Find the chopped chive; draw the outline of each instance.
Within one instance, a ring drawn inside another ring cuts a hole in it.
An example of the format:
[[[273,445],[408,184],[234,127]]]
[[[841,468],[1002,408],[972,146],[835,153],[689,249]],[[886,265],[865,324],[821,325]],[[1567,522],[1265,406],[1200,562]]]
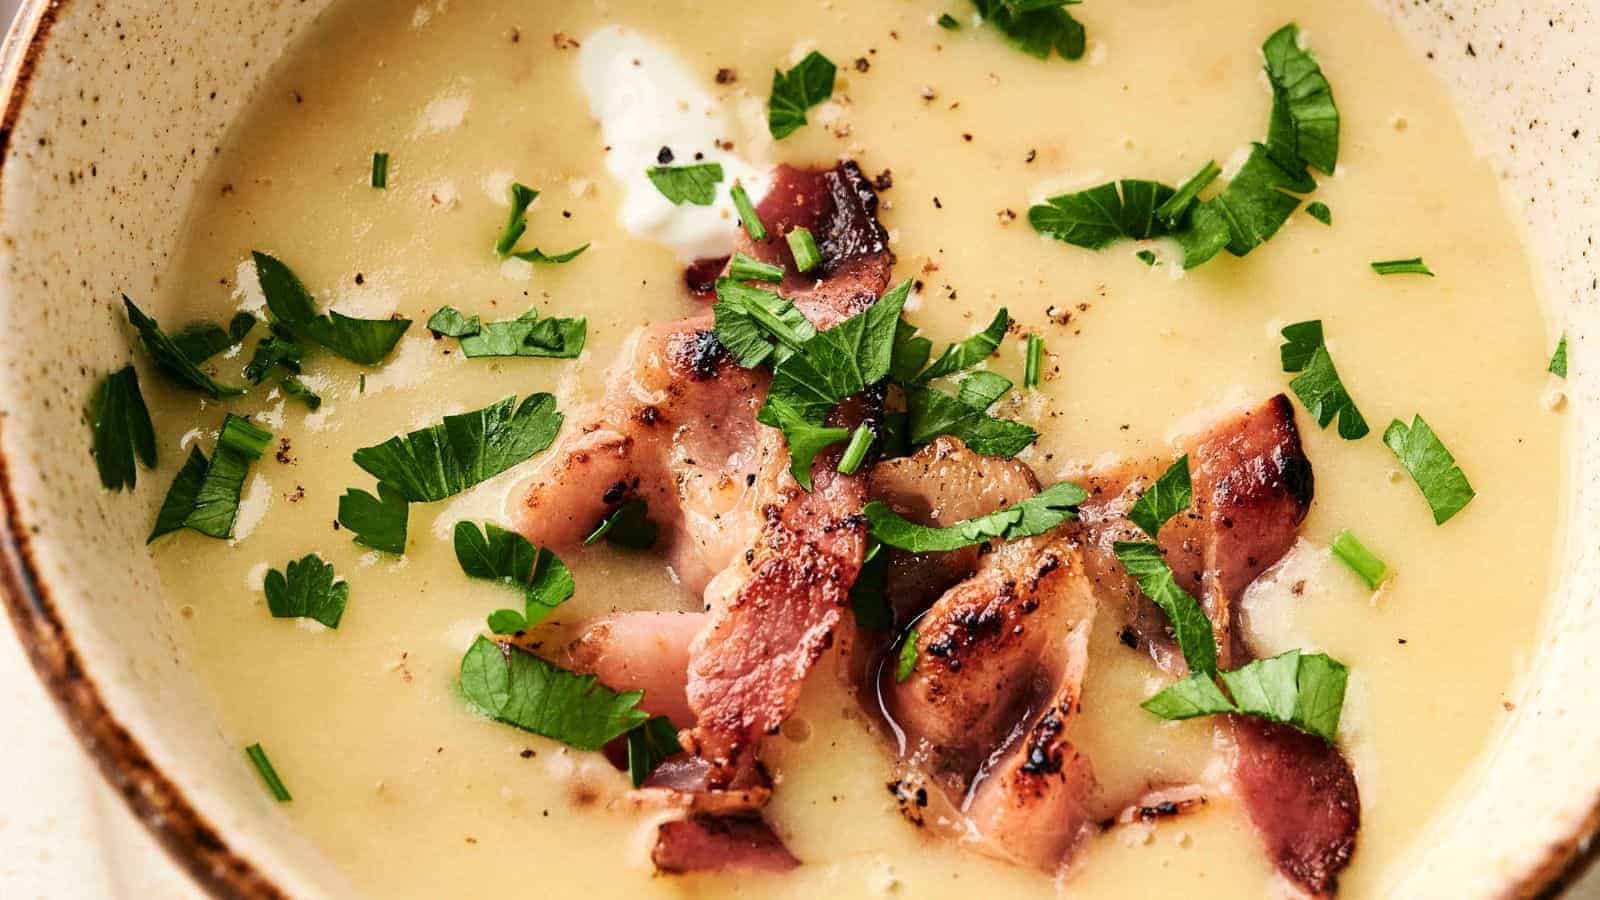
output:
[[[1377,261],[1370,264],[1372,269],[1380,275],[1403,274],[1419,274],[1433,277],[1434,273],[1423,263],[1422,258],[1418,258]]]
[[[1548,372],[1564,379],[1567,377],[1567,336],[1563,333],[1547,367]]]
[[[757,281],[773,283],[781,283],[784,278],[784,272],[781,266],[762,262],[742,253],[735,253],[729,267],[729,277],[741,281]]]
[[[1197,198],[1200,192],[1220,175],[1221,170],[1214,160],[1210,160],[1197,172],[1182,184],[1176,192],[1156,208],[1155,213],[1156,217],[1170,228],[1176,228]]]
[[[1331,226],[1331,211],[1328,206],[1320,201],[1316,201],[1309,204],[1306,208],[1306,213],[1323,224]]]
[[[1024,382],[1025,388],[1036,388],[1040,382],[1044,344],[1043,339],[1034,333],[1027,336],[1025,359]]]
[[[260,744],[256,742],[245,749],[245,754],[259,774],[277,801],[283,804],[292,800],[291,795],[278,775]]]
[[[1369,550],[1347,529],[1339,533],[1332,542],[1331,551],[1364,581],[1370,589],[1375,589],[1384,581],[1388,574],[1388,567]]]
[[[942,13],[936,21],[939,27],[952,31],[960,29],[960,22],[948,13]]]
[[[358,393],[363,394],[364,395],[366,388],[366,377],[365,372],[359,375],[358,386]]]
[[[387,175],[389,156],[388,152],[375,152],[372,159],[371,186],[380,189],[387,188]]]
[[[746,191],[741,183],[735,183],[731,189],[730,193],[737,212],[750,239],[758,242],[767,240],[768,233]]]
[[[856,428],[837,466],[837,471],[846,475],[852,475],[857,471],[864,460],[876,436],[874,431],[864,423]]]
[[[795,261],[797,271],[804,273],[811,270],[821,263],[821,255],[813,236],[809,230],[803,227],[796,227],[788,233],[787,240]]]
[[[1157,256],[1152,250],[1144,249],[1136,252],[1135,257],[1148,266],[1154,266],[1157,261]]]
[[[914,673],[918,660],[918,643],[920,636],[919,630],[913,627],[907,635],[897,658],[895,673],[895,679],[897,683],[903,683]]]

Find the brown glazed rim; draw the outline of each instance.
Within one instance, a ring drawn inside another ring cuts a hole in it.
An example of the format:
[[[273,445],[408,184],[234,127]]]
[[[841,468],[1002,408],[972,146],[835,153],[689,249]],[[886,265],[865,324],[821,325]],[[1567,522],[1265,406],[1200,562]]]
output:
[[[6,458],[0,443],[0,595],[30,662],[76,736],[104,776],[172,858],[207,892],[218,897],[283,898],[289,896],[254,864],[232,848],[171,779],[166,776],[110,710],[82,662],[41,576],[11,480],[11,461]],[[7,39],[8,57],[0,82],[12,84],[0,120],[0,175],[10,160],[11,138],[53,27],[71,0],[24,0]],[[1547,847],[1542,857],[1500,893],[1504,898],[1554,898],[1571,886],[1600,858],[1600,841],[1588,842],[1600,827],[1600,797],[1595,800],[1578,829]],[[4,417],[0,415],[0,438],[4,432]],[[9,45],[26,41],[19,51]]]

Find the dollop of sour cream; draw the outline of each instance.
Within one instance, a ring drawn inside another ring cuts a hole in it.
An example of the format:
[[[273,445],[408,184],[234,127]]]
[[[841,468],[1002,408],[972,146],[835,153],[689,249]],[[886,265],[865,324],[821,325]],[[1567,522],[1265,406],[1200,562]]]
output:
[[[607,25],[582,40],[578,61],[580,80],[594,118],[600,123],[608,171],[625,190],[619,216],[623,229],[636,236],[657,241],[671,248],[684,262],[730,254],[739,223],[728,193],[737,180],[756,203],[770,188],[771,172],[720,148],[737,133],[727,109],[670,50],[633,29]],[[670,166],[720,162],[725,175],[712,205],[673,204],[648,180],[647,169],[663,164],[662,148],[671,150]]]

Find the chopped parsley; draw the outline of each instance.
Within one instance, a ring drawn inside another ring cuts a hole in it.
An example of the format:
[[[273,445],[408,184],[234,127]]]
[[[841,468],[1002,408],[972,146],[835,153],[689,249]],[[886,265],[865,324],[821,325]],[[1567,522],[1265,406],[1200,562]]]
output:
[[[650,181],[665,198],[675,205],[686,203],[708,207],[715,201],[716,187],[724,178],[724,171],[720,163],[701,163],[682,166],[658,166],[647,168],[646,173]]]
[[[339,500],[337,518],[338,525],[353,531],[355,543],[378,550],[395,554],[403,554],[406,546],[408,519],[408,502],[400,492],[381,481],[377,486],[377,497],[361,489],[349,488]]]
[[[1369,265],[1378,275],[1411,274],[1418,274],[1433,277],[1434,275],[1421,258],[1400,259],[1373,262]]]
[[[350,584],[342,580],[336,581],[333,566],[325,562],[314,552],[297,561],[292,561],[286,566],[287,573],[274,569],[269,570],[265,578],[264,589],[270,614],[277,618],[310,618],[332,629],[337,629],[348,602]]]
[[[110,490],[133,489],[137,480],[137,460],[148,468],[156,465],[157,451],[152,421],[141,390],[135,368],[131,364],[104,377],[96,389],[88,407],[92,436],[91,450],[102,485]]]
[[[754,205],[742,184],[735,183],[730,191],[730,195],[742,224],[751,240],[757,242],[766,241],[768,233]]]
[[[1013,457],[1038,439],[1038,431],[1023,423],[990,415],[986,410],[1011,387],[1010,381],[992,372],[976,372],[963,381],[956,397],[924,384],[906,388],[908,438],[910,445],[921,446],[942,435],[958,437],[972,452],[999,457]]]
[[[631,498],[623,503],[606,517],[583,541],[584,546],[590,546],[603,539],[614,545],[630,549],[647,549],[655,544],[659,531],[659,525],[648,518],[647,502],[641,498]]]
[[[936,24],[941,28],[952,31],[958,30],[961,28],[959,21],[948,13],[943,13],[936,19]]]
[[[333,312],[318,315],[313,297],[291,270],[278,259],[260,252],[252,252],[258,278],[269,310],[276,324],[293,336],[317,343],[340,357],[364,365],[375,365],[386,358],[410,325],[410,319],[360,319]]]
[[[1321,320],[1311,320],[1286,326],[1281,332],[1285,341],[1279,349],[1284,372],[1301,372],[1290,383],[1291,388],[1311,415],[1325,428],[1337,417],[1339,435],[1346,440],[1359,439],[1369,433],[1369,427],[1346,390],[1326,348]]]
[[[719,341],[742,367],[753,368],[770,359],[779,365],[816,335],[816,329],[794,305],[774,292],[750,286],[730,278],[719,278],[714,286],[718,301],[713,306],[715,332]]]
[[[431,316],[426,327],[435,334],[459,338],[463,355],[469,358],[500,357],[578,358],[585,346],[587,323],[585,317],[567,318],[551,317],[539,318],[537,308],[531,308],[516,319],[484,323],[476,315],[468,319],[453,307],[445,306]]]
[[[1221,171],[1214,160],[1211,160],[1185,182],[1170,196],[1155,209],[1155,214],[1165,228],[1170,230],[1179,228],[1185,216],[1196,201],[1200,192],[1219,176]]]
[[[524,251],[514,251],[514,247],[526,230],[527,225],[526,218],[528,207],[539,197],[539,192],[515,181],[510,188],[510,209],[508,220],[496,242],[495,251],[498,258],[514,257],[532,263],[563,264],[576,258],[589,248],[587,243],[572,250],[553,255],[546,254],[537,247]]]
[[[286,803],[292,800],[290,793],[277,773],[261,745],[257,743],[245,748],[245,755],[262,779],[277,802]]]
[[[1152,267],[1156,265],[1158,261],[1158,257],[1152,250],[1146,249],[1141,249],[1135,253],[1135,257],[1144,264]]]
[[[1063,8],[1079,0],[973,0],[981,16],[1004,35],[1008,43],[1028,54],[1042,60],[1048,59],[1053,50],[1066,60],[1078,60],[1086,50],[1085,28]]]
[[[1310,216],[1326,225],[1332,226],[1332,217],[1330,208],[1324,203],[1320,201],[1315,201],[1307,205],[1305,212]]]
[[[831,97],[835,85],[836,65],[819,52],[813,51],[787,72],[774,70],[769,102],[768,119],[769,130],[774,140],[781,140],[807,124],[807,110]]]
[[[123,296],[126,313],[130,322],[138,332],[142,342],[159,369],[182,385],[200,391],[216,400],[244,394],[243,388],[220,384],[199,368],[197,361],[187,354],[178,341],[161,330],[156,320],[144,314],[128,296]]]
[[[1383,435],[1385,444],[1392,450],[1419,488],[1431,509],[1435,523],[1441,525],[1455,515],[1473,499],[1475,492],[1448,450],[1420,415],[1416,415],[1409,426],[1399,420],[1393,420]]]
[[[875,438],[875,433],[871,427],[862,422],[850,436],[850,441],[843,452],[836,468],[841,474],[852,475],[858,470],[865,458]]]
[[[1360,542],[1347,528],[1340,532],[1334,539],[1331,545],[1331,552],[1353,571],[1372,589],[1378,588],[1388,575],[1388,566]]]
[[[201,363],[213,356],[241,342],[255,326],[257,319],[249,312],[239,312],[234,315],[226,328],[210,322],[192,323],[171,337],[181,354],[197,364]]]
[[[585,750],[596,750],[648,721],[648,715],[637,707],[643,691],[616,692],[598,683],[595,675],[580,675],[561,668],[513,645],[499,644],[480,635],[464,655],[460,670],[460,687],[467,702],[483,714],[498,721]]]
[[[503,529],[492,523],[486,523],[481,531],[469,521],[459,521],[454,528],[454,549],[457,561],[464,573],[471,577],[496,580],[520,590],[524,599],[523,610],[503,609],[489,615],[489,626],[496,633],[509,634],[537,625],[575,593],[575,582],[568,568],[550,551],[534,546],[521,534]]]
[[[784,279],[784,271],[782,267],[757,260],[743,253],[735,253],[729,264],[728,277],[740,281],[757,281],[771,283],[781,283]]]
[[[951,344],[937,360],[913,379],[918,383],[923,383],[968,369],[987,359],[997,351],[1010,323],[1008,311],[1003,307],[998,310],[988,326],[980,332],[965,339]]]
[[[1040,385],[1044,345],[1043,339],[1034,333],[1027,336],[1025,352],[1024,383],[1024,388],[1036,388]]]
[[[1274,91],[1274,104],[1282,106],[1288,122],[1285,137],[1291,140],[1293,155],[1328,175],[1333,175],[1337,160],[1340,125],[1340,117],[1332,96],[1331,88],[1315,59],[1299,45],[1299,32],[1296,24],[1290,23],[1271,35],[1262,47],[1266,70]]]
[[[1564,379],[1567,377],[1567,336],[1563,332],[1547,367],[1548,372]]]
[[[215,538],[230,539],[238,512],[241,494],[251,463],[262,455],[272,438],[272,434],[252,424],[249,420],[230,413],[225,419],[211,459],[207,460],[198,448],[192,448],[190,456],[175,478],[159,511],[156,524],[148,541],[181,528],[187,528]]]
[[[805,273],[814,269],[821,264],[822,259],[820,251],[811,232],[803,227],[795,227],[788,234],[786,238],[798,272]]]
[[[252,356],[244,371],[245,378],[252,384],[261,384],[276,368],[281,367],[291,373],[300,373],[304,350],[283,327],[275,326],[273,331],[258,341]]]
[[[903,683],[909,679],[916,669],[919,657],[918,642],[921,636],[918,629],[912,628],[907,634],[897,656],[894,676],[896,683]]]
[[[879,633],[887,633],[893,628],[894,616],[886,595],[887,580],[890,559],[880,543],[870,540],[858,575],[850,590],[850,600],[854,617],[858,626],[866,630]]]
[[[551,394],[536,392],[517,405],[513,396],[475,411],[444,417],[441,423],[354,452],[355,463],[411,502],[440,501],[498,474],[548,448],[564,420]]]
[[[627,764],[630,778],[635,788],[642,787],[648,776],[660,763],[683,750],[677,739],[677,730],[666,716],[655,716],[626,733]]]
[[[387,176],[390,157],[388,153],[382,151],[373,153],[371,172],[370,185],[374,188],[382,189],[387,187]]]
[[[1176,195],[1172,188],[1154,181],[1125,179],[1119,182],[1110,182],[1081,191],[1047,198],[1046,203],[1033,206],[1028,211],[1029,221],[1037,231],[1061,241],[1092,250],[1099,250],[1121,239],[1142,240],[1163,235],[1167,231],[1157,217],[1157,210]]]
[[[1192,501],[1192,487],[1187,454],[1175,462],[1142,493],[1128,513],[1128,519],[1140,528],[1153,540],[1157,538],[1160,528],[1173,517],[1188,509]]]
[[[1271,658],[1253,661],[1235,670],[1220,673],[1220,678],[1232,696],[1232,700],[1223,694],[1209,675],[1200,671],[1172,684],[1140,705],[1163,719],[1185,719],[1214,714],[1246,714],[1284,724],[1332,742],[1337,734],[1348,675],[1347,667],[1324,654],[1306,654],[1296,649]]]
[[[291,397],[301,402],[310,410],[315,411],[319,409],[322,403],[322,397],[298,379],[293,377],[285,377],[279,382],[279,386],[285,396]]]
[[[1164,559],[1158,545],[1149,541],[1117,541],[1113,547],[1115,555],[1138,584],[1142,592],[1166,614],[1183,655],[1191,671],[1213,677],[1217,671],[1216,648],[1211,624],[1199,602],[1179,585],[1174,574]]]
[[[1076,517],[1077,507],[1087,496],[1087,491],[1074,483],[1062,481],[1031,497],[992,513],[944,527],[923,526],[905,519],[881,501],[871,501],[863,509],[872,537],[885,545],[918,553],[950,551],[987,542],[990,538],[1008,541],[1042,534]]]

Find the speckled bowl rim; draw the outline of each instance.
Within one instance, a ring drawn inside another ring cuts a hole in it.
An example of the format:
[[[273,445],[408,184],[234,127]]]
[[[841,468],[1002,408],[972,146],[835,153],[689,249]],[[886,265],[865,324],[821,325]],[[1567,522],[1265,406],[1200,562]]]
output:
[[[233,848],[186,796],[178,784],[159,769],[108,706],[77,651],[42,579],[11,479],[11,464],[0,447],[0,596],[29,661],[75,735],[102,774],[168,854],[205,892],[221,897],[280,898],[289,897],[264,871]],[[0,174],[11,158],[13,128],[25,104],[42,55],[62,12],[74,0],[25,0],[14,18],[0,53],[0,88],[7,91],[0,121]],[[1600,797],[1596,797],[1579,827],[1547,848],[1541,859],[1505,886],[1499,896],[1510,898],[1556,897],[1574,884],[1600,859]]]

